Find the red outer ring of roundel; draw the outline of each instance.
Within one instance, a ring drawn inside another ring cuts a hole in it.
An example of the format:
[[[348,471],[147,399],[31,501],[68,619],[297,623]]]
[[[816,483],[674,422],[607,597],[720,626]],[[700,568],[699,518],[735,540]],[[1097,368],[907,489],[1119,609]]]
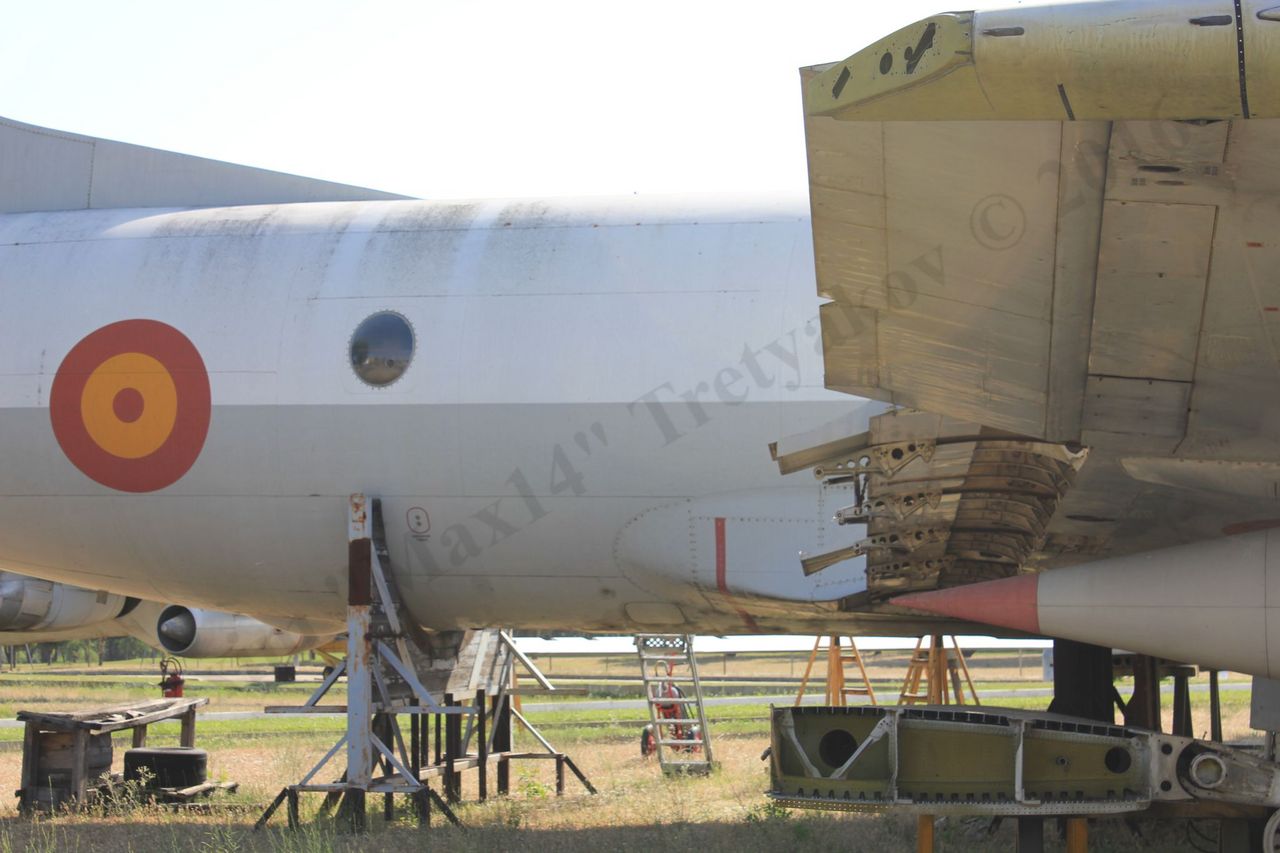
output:
[[[175,483],[188,472],[203,450],[211,418],[211,394],[207,371],[198,350],[185,335],[169,325],[153,320],[133,319],[110,324],[88,335],[71,349],[56,372],[50,395],[50,415],[54,435],[68,459],[84,474],[104,486],[121,491],[139,493],[156,491]],[[164,443],[150,455],[135,460],[113,456],[98,445],[88,433],[81,410],[81,395],[92,372],[106,360],[122,353],[141,353],[156,359],[169,371],[177,392],[177,414],[172,431]]]

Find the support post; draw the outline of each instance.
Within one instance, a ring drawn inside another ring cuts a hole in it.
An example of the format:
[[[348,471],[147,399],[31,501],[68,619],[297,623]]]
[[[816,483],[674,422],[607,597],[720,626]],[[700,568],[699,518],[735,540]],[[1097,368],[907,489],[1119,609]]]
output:
[[[420,779],[421,773],[421,750],[420,737],[422,714],[410,714],[410,769],[415,779]]]
[[[1218,669],[1212,669],[1209,674],[1210,708],[1210,739],[1215,742],[1222,742],[1223,738],[1220,694],[1219,673]]]
[[[196,709],[194,706],[189,709],[181,716],[180,743],[181,747],[192,748],[195,746]]]
[[[1066,821],[1066,853],[1088,853],[1088,823],[1086,817],[1069,817]]]
[[[1125,721],[1126,725],[1158,732],[1162,730],[1159,674],[1158,669],[1158,662],[1155,658],[1144,655],[1135,655],[1133,659],[1134,691],[1125,710]]]
[[[845,706],[844,681],[843,665],[841,659],[840,637],[836,634],[828,637],[827,664],[826,702],[830,706]]]
[[[412,794],[419,825],[424,828],[430,828],[430,794],[428,788],[424,786]]]
[[[1044,817],[1018,817],[1016,823],[1017,834],[1016,849],[1017,853],[1044,853]],[[1055,649],[1055,670],[1057,666],[1057,657]]]
[[[1173,715],[1171,733],[1177,736],[1188,737],[1193,737],[1188,676],[1182,668],[1178,668],[1174,675]]]
[[[444,781],[446,800],[450,805],[460,803],[460,780],[454,764],[458,758],[461,744],[461,715],[455,714],[447,714],[445,722],[445,759],[446,767]],[[457,705],[452,694],[445,694],[445,705],[451,707]]]
[[[934,815],[918,815],[917,820],[917,853],[934,853],[935,837],[934,839],[935,826]]]
[[[364,495],[353,495],[349,504],[348,615],[348,639],[346,676],[348,681],[347,718],[347,806],[354,808],[358,800],[359,812],[363,814],[365,789],[371,784],[373,768],[373,748],[371,740],[372,708],[371,647],[367,636],[372,602],[372,541],[368,509]]]
[[[487,715],[487,700],[486,691],[482,688],[477,691],[475,702],[477,711],[476,731],[478,748],[478,795],[480,803],[487,801],[488,793],[488,758],[489,754],[486,729]]]
[[[1054,697],[1049,707],[1050,712],[1100,721],[1114,725],[1112,652],[1109,648],[1066,640],[1054,639],[1053,653],[1054,669]]]
[[[78,807],[82,807],[84,803],[86,794],[86,765],[88,741],[88,733],[86,729],[76,728],[73,737],[73,749],[70,784],[71,788],[70,794]]]
[[[21,789],[20,812],[28,813],[34,808],[39,783],[38,776],[38,765],[39,733],[38,724],[29,721],[25,723],[21,777]]]
[[[141,725],[132,728],[132,748],[138,748],[145,747],[147,739],[147,725]]]

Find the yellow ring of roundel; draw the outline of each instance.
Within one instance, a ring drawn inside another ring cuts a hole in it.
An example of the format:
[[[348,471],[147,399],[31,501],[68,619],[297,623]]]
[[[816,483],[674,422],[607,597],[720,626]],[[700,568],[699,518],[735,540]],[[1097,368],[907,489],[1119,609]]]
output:
[[[116,355],[102,362],[87,379],[81,395],[81,415],[89,436],[107,453],[122,459],[138,459],[149,456],[163,446],[172,433],[177,420],[178,406],[177,388],[171,375],[160,361],[145,354],[133,352]],[[133,422],[122,421],[115,413],[114,402],[118,394],[127,389],[135,389],[142,396],[143,408],[141,416]]]

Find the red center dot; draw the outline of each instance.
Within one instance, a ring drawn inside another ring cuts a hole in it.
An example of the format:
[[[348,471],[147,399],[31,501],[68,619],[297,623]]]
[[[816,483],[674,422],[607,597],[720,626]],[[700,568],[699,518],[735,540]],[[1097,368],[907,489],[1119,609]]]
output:
[[[142,394],[135,388],[124,388],[117,393],[113,400],[113,410],[116,417],[123,423],[132,423],[136,421],[142,416],[144,409],[144,400]]]

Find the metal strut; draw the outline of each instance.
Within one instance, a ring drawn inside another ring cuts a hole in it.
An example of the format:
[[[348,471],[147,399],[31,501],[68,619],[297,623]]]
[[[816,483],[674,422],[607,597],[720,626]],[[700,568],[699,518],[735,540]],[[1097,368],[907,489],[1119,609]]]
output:
[[[383,793],[386,816],[392,817],[394,795],[408,796],[421,824],[429,826],[433,804],[452,824],[460,823],[449,806],[460,801],[460,774],[465,768],[478,770],[481,801],[487,798],[489,761],[498,761],[498,793],[508,793],[508,761],[523,758],[547,758],[556,760],[557,793],[562,793],[566,766],[592,794],[595,789],[567,755],[557,750],[512,707],[511,689],[517,664],[527,669],[544,689],[555,690],[531,661],[517,651],[509,634],[496,630],[469,632],[452,648],[442,634],[435,643],[414,634],[399,612],[395,588],[385,570],[388,558],[379,500],[355,493],[348,504],[348,554],[347,659],[333,669],[302,707],[267,707],[267,713],[309,712],[345,714],[346,733],[298,783],[284,787],[258,820],[254,829],[262,828],[286,801],[290,828],[298,824],[298,795],[311,792],[326,794],[322,814],[335,807],[357,830],[365,826],[367,794]],[[512,720],[518,720],[547,751],[516,753],[512,747]],[[347,677],[347,705],[320,705],[321,700],[343,675]],[[346,769],[332,782],[314,782],[340,753],[346,756]],[[475,698],[465,705],[448,692],[439,700],[426,683],[443,690],[462,689]],[[428,761],[431,716],[436,719],[436,760]],[[444,798],[428,785],[428,778],[440,777]],[[400,725],[400,715],[409,715],[410,729],[407,739]],[[454,664],[443,671],[431,665],[443,657]],[[441,753],[441,720],[448,744]]]
[[[365,826],[367,794],[373,793],[409,796],[421,824],[429,824],[432,803],[453,823],[459,823],[447,803],[419,777],[417,756],[409,757],[398,719],[399,714],[421,715],[474,716],[476,707],[440,704],[417,676],[406,636],[381,560],[385,550],[374,543],[381,539],[379,503],[356,493],[348,501],[348,544],[347,657],[330,673],[302,708],[318,712],[345,713],[347,721],[346,733],[298,783],[284,787],[257,822],[254,829],[263,827],[283,802],[288,802],[289,826],[298,825],[298,795],[309,792],[326,793],[326,806],[339,805],[339,812],[357,828]],[[322,706],[318,704],[341,675],[347,676],[347,705]],[[346,757],[346,769],[334,782],[313,782],[341,751]],[[300,709],[267,708],[269,713]]]

